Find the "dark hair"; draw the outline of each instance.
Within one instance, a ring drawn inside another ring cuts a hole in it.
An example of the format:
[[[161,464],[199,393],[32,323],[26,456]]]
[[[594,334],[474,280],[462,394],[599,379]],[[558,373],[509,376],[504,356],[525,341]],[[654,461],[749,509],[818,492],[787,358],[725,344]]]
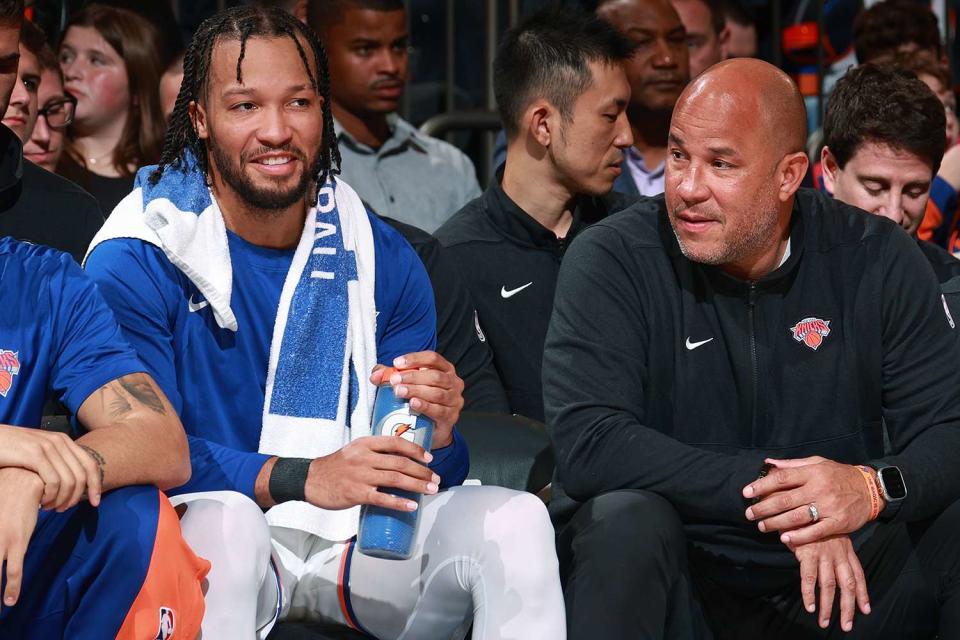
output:
[[[155,162],[159,158],[164,130],[164,120],[157,89],[163,70],[160,54],[161,48],[159,31],[143,17],[130,10],[97,4],[91,4],[82,9],[69,23],[63,35],[72,27],[90,27],[96,30],[123,60],[131,99],[126,124],[118,144],[113,153],[112,160],[114,167],[124,175],[132,175],[130,168]],[[74,152],[70,155],[85,165],[84,159]]]
[[[61,78],[62,83],[63,75],[56,52],[45,41],[44,44],[36,54],[41,68],[41,72],[52,71],[56,71]]]
[[[7,24],[19,24],[23,22],[24,8],[24,0],[0,0],[0,23]]]
[[[918,76],[922,74],[930,75],[938,81],[944,90],[952,90],[952,84],[950,74],[947,68],[928,51],[915,51],[913,52],[900,52],[888,57],[884,56],[876,61],[892,64],[912,72]]]
[[[934,175],[938,170],[946,147],[945,133],[946,119],[943,105],[930,89],[911,72],[893,65],[868,63],[850,69],[835,85],[826,108],[823,127],[824,142],[842,169],[864,143],[875,143],[911,153],[930,162]]]
[[[756,20],[751,10],[746,7],[740,0],[725,0],[722,4],[722,12],[725,19],[744,27],[756,26]]]
[[[928,49],[939,57],[942,53],[942,45],[936,17],[929,7],[910,0],[885,0],[861,12],[854,21],[853,33],[855,54],[859,63],[873,62],[883,55],[893,53],[903,45],[914,44],[921,49]]]
[[[364,9],[384,12],[405,10],[404,0],[308,0],[307,16],[309,25],[314,29],[318,31],[335,24],[342,20],[344,13],[349,9]]]
[[[715,34],[719,35],[725,27],[725,18],[726,18],[724,6],[721,0],[700,0],[707,8],[711,16],[711,24]]]
[[[40,57],[42,49],[46,46],[49,48],[46,42],[46,37],[43,31],[37,26],[29,21],[24,21],[21,28],[20,37],[20,43],[35,56]]]
[[[494,62],[494,91],[500,116],[508,138],[517,136],[524,109],[534,98],[543,97],[557,108],[565,120],[570,119],[576,98],[589,88],[593,80],[588,63],[619,64],[632,56],[635,46],[613,27],[593,15],[567,9],[554,8],[536,13],[506,33],[498,48]]]
[[[195,158],[198,167],[209,182],[209,167],[206,145],[198,136],[191,120],[189,111],[191,103],[205,102],[210,80],[210,67],[213,51],[219,42],[240,40],[240,51],[236,68],[238,81],[242,81],[242,66],[247,40],[252,37],[289,38],[294,42],[313,87],[323,99],[323,141],[314,174],[317,189],[323,184],[328,176],[339,173],[340,156],[334,131],[330,94],[330,79],[326,55],[320,40],[312,30],[288,13],[275,7],[265,8],[247,6],[228,9],[205,20],[196,32],[184,56],[184,76],[171,117],[158,167],[150,175],[150,184],[156,184],[168,166],[187,171],[186,154],[190,151]],[[317,72],[315,76],[300,37],[308,43]]]

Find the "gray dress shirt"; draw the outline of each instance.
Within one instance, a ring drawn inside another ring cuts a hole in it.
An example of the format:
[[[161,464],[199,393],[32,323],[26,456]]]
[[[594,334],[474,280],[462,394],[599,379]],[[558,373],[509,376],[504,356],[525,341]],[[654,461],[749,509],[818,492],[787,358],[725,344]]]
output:
[[[392,133],[389,139],[377,150],[358,142],[335,121],[335,126],[342,158],[342,177],[377,214],[401,221],[431,233],[464,205],[481,194],[473,163],[462,151],[446,142],[425,135],[394,113],[387,117]]]

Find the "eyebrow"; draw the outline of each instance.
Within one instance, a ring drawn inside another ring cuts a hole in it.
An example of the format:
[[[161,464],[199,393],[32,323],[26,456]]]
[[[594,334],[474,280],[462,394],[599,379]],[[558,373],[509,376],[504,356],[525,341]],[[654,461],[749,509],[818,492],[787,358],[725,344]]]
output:
[[[869,175],[863,175],[861,174],[856,177],[862,182],[875,182],[887,185],[891,183],[890,179],[885,177]],[[905,184],[903,188],[909,188],[913,187],[926,188],[932,184],[932,179],[930,180],[913,181]]]
[[[18,62],[20,57],[20,52],[15,52],[17,53],[12,53],[4,56],[0,56],[0,64],[6,65],[7,64],[11,64],[15,62]]]
[[[239,96],[251,96],[257,94],[258,90],[254,88],[240,87],[233,87],[226,90],[222,93],[222,97]],[[287,93],[297,93],[299,92],[313,89],[310,85],[301,83],[287,87]]]
[[[715,155],[726,156],[734,156],[738,155],[737,151],[732,148],[728,147],[708,147],[708,150]]]
[[[603,103],[601,107],[601,112],[611,107],[615,107],[621,110],[625,109],[627,106],[629,101],[625,99],[619,98],[612,98],[607,100]]]

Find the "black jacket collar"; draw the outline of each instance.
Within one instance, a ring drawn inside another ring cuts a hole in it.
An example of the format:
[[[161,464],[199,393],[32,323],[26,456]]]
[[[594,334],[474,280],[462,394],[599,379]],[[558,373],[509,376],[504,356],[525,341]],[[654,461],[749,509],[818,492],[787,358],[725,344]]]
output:
[[[627,206],[632,201],[621,194],[612,193],[603,197],[579,196],[573,211],[573,220],[566,236],[561,239],[521,209],[503,190],[501,185],[503,170],[502,165],[482,196],[483,210],[497,229],[515,243],[531,247],[552,250],[562,250],[584,228]]]

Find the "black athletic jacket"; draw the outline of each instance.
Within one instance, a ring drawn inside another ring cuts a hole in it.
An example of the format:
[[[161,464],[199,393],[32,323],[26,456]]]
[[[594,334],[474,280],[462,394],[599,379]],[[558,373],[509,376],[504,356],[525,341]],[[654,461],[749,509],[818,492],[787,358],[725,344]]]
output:
[[[509,413],[505,391],[493,366],[492,356],[478,323],[475,306],[451,258],[436,239],[425,231],[413,226],[384,216],[379,217],[401,233],[423,262],[431,281],[437,310],[437,352],[454,364],[458,374],[464,381],[464,410],[500,413]]]
[[[742,565],[795,566],[794,558],[773,533],[764,535],[745,519],[741,488],[756,478],[764,457],[795,458],[818,455],[846,463],[876,463],[881,460],[901,467],[909,493],[896,519],[914,521],[934,515],[960,496],[960,344],[945,313],[938,282],[916,243],[888,219],[868,214],[806,188],[798,193],[791,225],[791,253],[785,264],[755,283],[741,281],[683,257],[665,214],[663,198],[647,199],[585,231],[570,248],[562,268],[544,356],[543,385],[548,425],[556,452],[558,473],[552,510],[561,521],[579,501],[619,488],[645,489],[663,495],[679,510],[691,542],[720,561]],[[859,544],[872,526],[853,537]],[[891,443],[885,452],[884,423]]]
[[[636,199],[613,193],[602,198],[582,197],[574,213],[574,219],[566,238],[560,239],[528,215],[507,196],[500,186],[499,175],[484,194],[466,205],[434,233],[458,267],[479,312],[479,322],[493,352],[495,365],[505,388],[512,412],[542,421],[544,416],[540,376],[544,341],[552,307],[557,275],[566,249],[572,239],[588,225],[624,208]]]

